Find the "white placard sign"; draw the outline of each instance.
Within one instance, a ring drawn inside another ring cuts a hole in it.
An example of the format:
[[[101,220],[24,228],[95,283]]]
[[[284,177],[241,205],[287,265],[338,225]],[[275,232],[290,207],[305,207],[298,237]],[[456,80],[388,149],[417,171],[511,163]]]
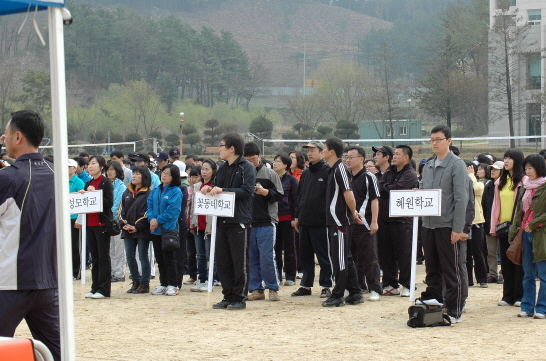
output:
[[[225,217],[234,217],[235,201],[235,193],[231,192],[223,192],[212,196],[208,195],[204,195],[200,192],[196,192],[194,195],[194,206],[195,214],[202,215],[207,215]]]
[[[389,213],[389,217],[408,217],[431,216],[441,216],[441,189],[428,189],[424,190],[390,190]]]
[[[70,214],[76,214],[99,213],[103,211],[103,203],[102,190],[96,190],[94,191],[87,191],[82,194],[78,192],[70,193]]]

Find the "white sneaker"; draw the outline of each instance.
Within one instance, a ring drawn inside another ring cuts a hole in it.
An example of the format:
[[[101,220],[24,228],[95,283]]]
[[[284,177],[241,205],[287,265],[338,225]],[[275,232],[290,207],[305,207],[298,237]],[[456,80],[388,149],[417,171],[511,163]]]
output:
[[[221,282],[217,280],[213,282],[213,286],[221,286]]]
[[[378,301],[380,299],[380,295],[378,293],[374,291],[370,291],[370,294],[368,300],[371,301]]]
[[[511,306],[510,304],[503,300],[502,300],[498,302],[498,306]]]
[[[284,283],[285,286],[294,286],[295,284],[295,282],[291,280],[286,280]]]
[[[159,285],[160,286],[157,286],[155,290],[150,293],[153,295],[164,295],[167,289],[167,287]]]
[[[453,316],[447,316],[450,318],[451,324],[461,323],[462,321],[462,316],[458,318],[457,318]]]
[[[106,296],[105,296],[102,294],[98,292],[94,294],[90,297],[93,299],[99,299],[110,298]]]
[[[165,295],[168,296],[175,296],[179,294],[179,288],[174,286],[169,285],[166,290]]]
[[[403,289],[400,295],[402,297],[409,297],[410,295],[410,289],[405,287],[403,287]]]
[[[189,289],[193,292],[200,292],[200,288],[207,282],[200,282],[199,280],[195,282],[194,286],[193,286]]]
[[[302,279],[303,275],[303,273],[297,273],[296,279]]]
[[[398,288],[395,288],[391,286],[390,286],[383,288],[383,295],[389,296],[394,295],[400,295],[400,292]]]
[[[199,287],[198,292],[208,292],[208,280],[206,281],[205,282],[201,284],[200,289]]]
[[[90,292],[86,294],[85,293],[85,298],[93,298],[91,297],[95,294],[91,292]]]
[[[533,317],[533,315],[529,314],[528,313],[524,311],[520,311],[517,315],[517,317],[524,317],[522,318],[529,317]]]
[[[514,303],[514,306],[517,307],[521,307],[521,301],[518,301]]]

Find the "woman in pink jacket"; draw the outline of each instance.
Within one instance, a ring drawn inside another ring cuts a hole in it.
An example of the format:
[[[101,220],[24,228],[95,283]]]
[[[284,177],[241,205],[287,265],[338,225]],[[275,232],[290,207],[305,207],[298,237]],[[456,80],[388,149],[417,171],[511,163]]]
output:
[[[500,247],[501,265],[502,272],[504,279],[502,300],[498,302],[498,306],[520,306],[523,293],[523,271],[522,267],[511,262],[506,255],[506,251],[509,247],[508,238],[508,233],[514,214],[514,206],[519,189],[522,185],[525,178],[526,178],[523,167],[524,154],[520,150],[512,148],[506,151],[504,155],[504,168],[499,178],[495,183],[494,197],[491,215],[491,225],[490,234],[498,238]]]

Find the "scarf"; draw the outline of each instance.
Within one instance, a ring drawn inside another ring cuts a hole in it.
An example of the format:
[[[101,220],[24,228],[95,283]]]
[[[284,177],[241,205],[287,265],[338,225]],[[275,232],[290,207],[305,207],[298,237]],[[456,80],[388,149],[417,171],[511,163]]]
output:
[[[546,177],[539,177],[533,180],[527,178],[523,180],[523,185],[526,190],[525,192],[522,200],[523,210],[525,212],[530,208],[532,201],[532,195],[536,189],[546,183]]]

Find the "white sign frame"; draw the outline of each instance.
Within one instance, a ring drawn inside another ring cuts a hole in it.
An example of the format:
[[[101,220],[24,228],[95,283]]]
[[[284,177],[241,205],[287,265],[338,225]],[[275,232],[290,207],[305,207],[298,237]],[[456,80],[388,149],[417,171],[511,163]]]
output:
[[[204,215],[222,217],[233,217],[235,209],[235,192],[222,192],[217,194],[213,196],[209,195],[205,195],[199,191],[194,193],[194,211],[196,215]],[[223,205],[229,202],[230,208],[224,208]],[[201,204],[205,204],[206,206],[200,207]]]
[[[421,189],[417,190],[390,190],[389,207],[389,217],[408,217],[431,216],[441,216],[441,211],[442,189]],[[404,201],[402,204],[396,201],[401,200],[412,199],[409,203]]]
[[[78,203],[78,208],[70,208],[70,214],[78,214],[101,213],[103,210],[103,200],[102,191],[100,188],[99,190],[89,191],[84,192],[83,194],[78,192],[70,193],[70,198],[69,198],[71,205],[68,207],[72,207],[72,204]],[[93,195],[93,198],[97,202],[90,204],[89,199],[90,195]]]

